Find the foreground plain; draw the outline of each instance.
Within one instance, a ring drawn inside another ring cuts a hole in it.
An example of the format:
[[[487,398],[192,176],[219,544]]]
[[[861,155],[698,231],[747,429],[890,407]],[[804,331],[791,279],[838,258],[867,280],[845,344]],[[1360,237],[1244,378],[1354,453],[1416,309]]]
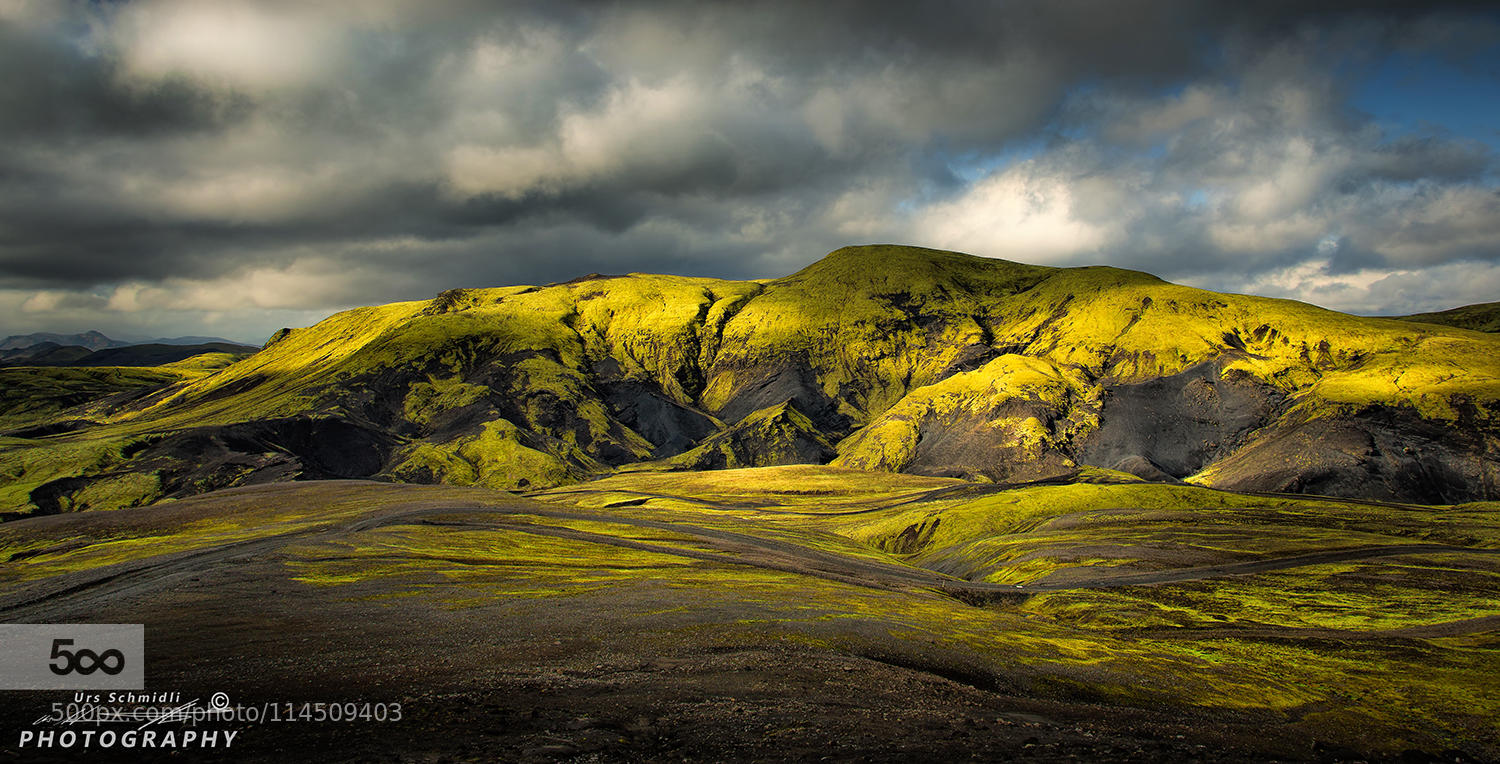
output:
[[[235,756],[415,759],[663,758],[954,757],[1115,760],[1299,760],[1433,756],[1496,760],[1500,694],[1500,528],[1494,504],[1438,506],[1264,495],[1132,482],[1005,486],[825,467],[796,466],[708,472],[639,472],[520,496],[477,488],[329,481],[238,488],[132,510],[25,518],[0,527],[0,618],[13,622],[146,622],[149,690],[226,691],[239,701],[400,700],[409,713],[400,724],[245,726]],[[9,692],[0,701],[9,730],[39,715],[39,695]]]

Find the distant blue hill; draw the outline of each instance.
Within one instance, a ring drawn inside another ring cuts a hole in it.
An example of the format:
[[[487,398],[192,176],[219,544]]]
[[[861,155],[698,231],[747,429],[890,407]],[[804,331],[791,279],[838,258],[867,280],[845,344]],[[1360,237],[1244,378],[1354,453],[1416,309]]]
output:
[[[19,350],[46,343],[50,343],[60,346],[75,346],[96,350],[125,346],[133,343],[111,339],[100,332],[91,330],[83,333],[73,334],[62,334],[41,332],[23,335],[11,335],[0,343],[0,351]]]
[[[50,341],[25,348],[0,352],[0,366],[152,366],[179,361],[203,353],[228,353],[240,355],[256,352],[260,348],[232,343],[216,342],[189,345],[156,343],[143,343],[94,351],[82,346],[60,346]]]
[[[132,341],[113,339],[96,330],[92,330],[75,334],[63,334],[43,332],[8,336],[0,345],[0,352],[22,350],[49,343],[59,347],[81,347],[93,351],[140,345],[201,345],[219,343],[240,345],[226,338],[206,336],[186,336],[170,338],[155,338]]]

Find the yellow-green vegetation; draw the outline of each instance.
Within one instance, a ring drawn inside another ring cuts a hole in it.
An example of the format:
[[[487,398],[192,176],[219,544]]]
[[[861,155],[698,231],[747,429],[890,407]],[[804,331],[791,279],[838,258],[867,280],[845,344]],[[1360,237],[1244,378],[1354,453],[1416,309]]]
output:
[[[673,499],[698,505],[723,505],[752,507],[760,511],[785,511],[811,514],[827,512],[864,511],[877,504],[910,501],[940,490],[963,489],[967,484],[961,480],[871,472],[827,466],[791,465],[752,469],[727,469],[710,471],[620,474],[579,485],[556,488],[536,494],[540,498],[553,499],[572,505],[594,507],[646,497],[663,500]]]
[[[62,498],[64,511],[111,510],[147,505],[162,497],[160,476],[154,473],[126,472],[115,476],[110,476],[91,482],[77,492]]]
[[[1399,637],[1407,647],[1393,652],[1378,641],[1383,630],[1445,625],[1500,614],[1500,556],[1426,553],[1158,585],[1036,593],[1014,605],[938,610],[911,637],[938,635],[1030,665],[1056,666],[1080,660],[1121,685],[1091,689],[1127,702],[1146,702],[1152,687],[1173,686],[1169,702],[1211,707],[1269,708],[1304,713],[1305,724],[1324,733],[1359,719],[1358,734],[1394,751],[1408,745],[1431,746],[1429,732],[1450,743],[1470,724],[1490,725],[1500,712],[1500,696],[1483,679],[1500,664],[1500,645],[1489,636],[1445,637],[1440,629],[1425,637]],[[595,488],[623,495],[723,501],[745,496],[768,514],[740,513],[758,526],[786,525],[828,530],[888,550],[903,536],[917,539],[906,560],[962,576],[965,570],[993,569],[986,579],[1007,583],[1033,581],[1059,571],[1072,571],[1074,580],[1109,576],[1123,566],[1147,570],[1383,544],[1432,543],[1500,549],[1500,524],[1494,503],[1430,508],[1238,495],[1184,486],[1136,485],[1074,485],[1005,490],[975,498],[946,481],[904,485],[849,471],[784,468],[716,473],[628,475],[548,493],[559,500],[587,502]],[[1024,623],[974,623],[997,612],[1025,615]],[[788,502],[798,484],[817,480],[812,500]],[[1026,657],[1028,641],[1044,635],[1055,641],[1038,656]],[[1375,640],[1330,647],[1341,631]],[[1308,643],[1296,643],[1297,629],[1320,629]],[[889,604],[891,618],[910,618],[912,610]],[[629,511],[658,506],[655,499]],[[788,516],[789,506],[810,510]]]
[[[1435,324],[1493,333],[1500,332],[1500,302],[1490,302],[1464,306],[1444,311],[1409,315],[1400,317],[1401,320]]]
[[[519,429],[509,421],[498,419],[484,424],[481,432],[473,436],[462,436],[451,442],[438,444],[421,443],[410,448],[392,471],[395,478],[417,482],[441,482],[456,485],[478,485],[501,490],[523,489],[536,481],[544,485],[563,483],[578,478],[581,473],[557,456],[522,445]],[[580,461],[588,458],[579,454]]]
[[[1459,498],[1493,496],[1500,382],[1500,337],[1422,323],[1349,316],[1295,302],[1216,293],[1169,284],[1146,274],[1110,268],[1047,268],[911,247],[877,246],[845,248],[784,279],[741,281],[635,274],[548,285],[452,290],[434,299],[350,310],[310,327],[278,332],[264,350],[219,369],[222,358],[201,357],[157,370],[185,375],[170,389],[89,418],[101,423],[25,445],[0,444],[0,471],[45,460],[54,466],[18,478],[34,487],[47,478],[99,475],[107,464],[75,458],[85,444],[119,444],[147,435],[289,417],[333,417],[379,431],[394,443],[377,473],[394,478],[536,488],[602,476],[615,469],[726,467],[835,460],[840,465],[1011,481],[1055,477],[1092,466],[1075,457],[1108,416],[1109,390],[1211,365],[1220,378],[1248,379],[1277,393],[1263,417],[1242,429],[1262,460],[1242,461],[1227,475],[1219,468],[1232,444],[1214,443],[1203,460],[1172,474],[1206,485],[1240,485],[1274,466],[1287,471],[1286,486],[1330,468],[1324,463],[1290,464],[1272,436],[1305,422],[1406,412],[1464,435],[1448,444],[1456,453],[1422,457],[1458,474]],[[23,490],[5,489],[0,512],[34,509]],[[781,412],[777,427],[753,427],[768,409]],[[192,493],[191,485],[163,485],[166,496]],[[296,443],[276,443],[277,448],[302,459]],[[24,421],[62,416],[55,408]],[[30,448],[52,456],[17,456]]]
[[[1160,585],[1039,594],[1025,605],[1027,612],[1091,628],[1132,630],[1221,627],[1227,625],[1242,629],[1268,626],[1307,629],[1378,631],[1443,624],[1475,618],[1500,616],[1500,558],[1435,554],[1394,557],[1375,563],[1359,562],[1304,566],[1289,570],[1215,580]]]
[[[778,465],[792,463],[821,463],[834,453],[834,446],[807,417],[787,402],[752,412],[734,425],[706,438],[701,444],[683,453],[664,460],[625,467],[624,471],[643,469],[729,469]]]
[[[1065,581],[1082,568],[1094,576],[1102,563],[1121,573],[1125,564],[1136,570],[1230,562],[1356,547],[1419,543],[1500,548],[1500,537],[1485,505],[1449,508],[1402,509],[1328,500],[1290,499],[1246,496],[1185,486],[1076,484],[1011,490],[940,506],[914,505],[900,512],[851,516],[838,531],[880,548],[898,548],[917,528],[922,543],[903,547],[920,564],[978,580],[1027,584],[1054,578]]]
[[[1188,486],[1079,484],[1003,490],[964,489],[959,481],[899,477],[885,483],[874,473],[807,467],[676,474],[631,474],[547,492],[542,496],[578,506],[617,507],[613,511],[710,521],[732,510],[735,521],[780,531],[795,527],[805,540],[812,531],[838,535],[873,549],[894,552],[908,563],[973,580],[1010,584],[1109,578],[1113,575],[1369,547],[1424,544],[1500,550],[1500,528],[1493,504],[1423,507],[1240,495]],[[1186,611],[1172,604],[1199,592],[1204,621],[1373,628],[1378,624],[1409,626],[1500,613],[1500,555],[1451,557],[1436,551],[1378,559],[1309,565],[1208,582],[1038,595],[1036,613],[1080,602],[1092,615],[1137,627],[1188,622],[1162,619],[1161,612]],[[1159,602],[1155,610],[1132,600]]]
[[[0,430],[15,430],[71,419],[91,419],[105,414],[104,399],[120,394],[164,387],[192,376],[177,367],[20,367],[0,368]]]
[[[802,465],[703,472],[634,472],[534,493],[530,500],[483,489],[345,482],[263,486],[215,493],[135,512],[83,513],[29,532],[0,524],[0,581],[12,584],[230,544],[241,557],[257,548],[299,593],[380,603],[428,601],[453,613],[525,630],[566,618],[575,627],[602,612],[609,616],[588,638],[602,645],[629,638],[709,649],[785,644],[870,656],[949,674],[990,678],[1011,690],[1111,706],[1181,709],[1203,719],[1223,710],[1263,713],[1314,736],[1389,755],[1410,748],[1494,752],[1487,731],[1500,716],[1500,646],[1492,626],[1467,625],[1500,616],[1500,556],[1437,549],[1331,562],[1315,560],[1241,575],[1208,575],[1152,585],[1106,586],[1111,577],[1373,547],[1419,544],[1500,551],[1500,504],[1484,503],[1435,507],[1235,494],[1190,486],[1120,483],[1004,488],[949,479]]]
[[[248,353],[208,352],[192,356],[182,360],[153,367],[159,369],[171,369],[180,371],[205,373],[217,371],[249,356]]]
[[[41,442],[19,439],[0,453],[0,505],[9,508],[24,508],[29,506],[31,492],[45,483],[79,474],[99,474],[109,472],[123,461],[122,450],[131,442],[126,439],[81,439],[58,442]]]
[[[570,595],[594,590],[604,586],[657,576],[666,579],[680,579],[679,572],[699,566],[691,559],[655,552],[601,545],[565,538],[555,538],[501,528],[481,531],[403,527],[370,532],[355,539],[293,550],[324,561],[291,563],[296,580],[319,585],[352,583],[403,575],[412,576],[418,589],[437,583],[454,583],[481,590],[486,597],[529,597]],[[461,601],[475,602],[472,591]],[[647,538],[660,544],[661,533]]]
[[[117,512],[92,517],[86,536],[60,526],[40,528],[0,523],[0,572],[0,584],[12,584],[176,553],[321,528],[376,512],[394,509],[433,498],[482,505],[500,498],[492,492],[450,487],[404,486],[398,491],[373,483],[292,484],[256,488],[254,493],[218,492],[184,502],[161,503],[148,514]]]
[[[416,382],[410,386],[402,408],[407,420],[420,425],[428,424],[434,415],[473,404],[484,399],[490,389],[480,385],[467,384],[457,377],[439,378],[430,378],[425,382]]]
[[[989,431],[984,438],[994,444],[990,463],[1025,465],[1033,471],[1063,472],[1078,465],[1059,453],[1059,446],[1097,424],[1099,386],[1088,383],[1075,368],[1064,369],[1042,359],[1010,354],[998,357],[977,370],[955,374],[933,384],[915,390],[841,444],[834,464],[858,469],[900,471],[907,469],[915,458],[923,425],[935,421],[950,425],[962,421],[970,427]],[[1039,416],[1050,420],[1071,413],[1074,418],[1059,426],[1048,426]]]
[[[1480,633],[1455,642],[1443,626],[1500,614],[1500,556],[1422,553],[1149,586],[1046,591],[975,605],[922,588],[872,588],[736,563],[734,554],[718,562],[501,529],[393,528],[306,551],[319,561],[292,564],[295,577],[322,586],[381,583],[441,599],[451,607],[481,607],[512,598],[607,597],[651,587],[685,593],[693,613],[741,612],[736,620],[696,634],[728,644],[788,640],[857,652],[897,653],[994,667],[1010,679],[1077,691],[1114,703],[1260,710],[1287,715],[1321,738],[1353,740],[1381,751],[1473,744],[1470,730],[1500,715],[1500,699],[1486,679],[1500,664],[1500,644]],[[1434,543],[1500,549],[1500,524],[1493,504],[1429,508],[1239,495],[1193,487],[1136,484],[1043,486],[999,491],[952,480],[798,466],[706,472],[638,472],[546,491],[538,497],[601,516],[725,530],[864,560],[897,561],[965,576],[962,564],[996,569],[978,579],[1028,583],[1066,570],[1076,581],[1116,574],[1385,544]],[[618,538],[692,547],[684,538],[641,535],[637,527],[606,522],[571,526]],[[915,539],[903,553],[891,554],[902,537]],[[1437,628],[1410,637],[1390,629]],[[640,629],[650,631],[653,620],[642,614]]]
[[[838,401],[840,412],[861,423],[891,406],[913,389],[938,381],[967,347],[988,344],[993,318],[1009,298],[1028,289],[1055,272],[1051,269],[915,247],[876,246],[843,248],[792,276],[770,282],[722,327],[722,345],[701,401],[712,412],[731,402],[744,385],[754,381],[745,371],[785,363],[789,357],[804,359],[815,375],[821,391]],[[842,384],[854,388],[849,394],[841,394]]]

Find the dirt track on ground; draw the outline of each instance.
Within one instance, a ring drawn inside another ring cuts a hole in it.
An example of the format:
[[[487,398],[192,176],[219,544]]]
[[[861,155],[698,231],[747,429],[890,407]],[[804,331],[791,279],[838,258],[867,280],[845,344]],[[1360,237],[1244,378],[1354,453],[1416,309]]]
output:
[[[0,620],[146,623],[151,686],[201,694],[224,689],[239,702],[336,699],[397,700],[409,705],[413,718],[405,725],[249,727],[244,732],[246,750],[222,758],[423,759],[778,760],[826,757],[868,760],[1169,761],[1347,759],[1359,756],[1321,745],[1293,716],[1264,711],[1131,706],[1073,690],[1101,680],[1094,666],[1045,665],[1062,684],[1033,684],[1041,667],[983,662],[931,640],[913,639],[886,621],[759,609],[754,598],[640,582],[570,592],[568,597],[479,597],[455,608],[444,597],[474,597],[474,589],[440,579],[379,579],[335,586],[298,584],[289,560],[347,559],[339,541],[365,547],[349,554],[364,561],[369,532],[415,526],[466,534],[536,534],[686,558],[717,566],[750,566],[884,590],[947,594],[967,603],[1004,608],[1037,592],[1213,578],[1333,561],[1406,554],[1495,552],[1427,544],[1336,549],[1227,564],[1123,574],[1102,569],[1088,581],[1024,587],[961,580],[919,567],[738,532],[711,520],[680,523],[499,496],[488,499],[413,491],[414,500],[373,510],[358,497],[384,488],[348,485],[236,489],[227,502],[184,502],[125,513],[90,513],[25,520],[51,547],[25,549],[23,559],[88,552],[86,542],[180,529],[231,509],[316,502],[322,488],[336,488],[364,514],[295,517],[318,524],[301,527],[260,526],[265,535],[3,586]],[[1185,629],[1142,637],[1389,641],[1495,630],[1499,617],[1376,632],[1331,632],[1266,628]],[[45,707],[35,696],[0,693],[0,718],[26,725]],[[830,647],[778,639],[788,612],[800,636],[838,640]],[[455,563],[490,564],[453,551]]]
[[[411,524],[544,535],[730,565],[757,567],[875,588],[925,588],[980,601],[1019,599],[1034,593],[1162,584],[1262,573],[1298,567],[1402,555],[1439,554],[1500,554],[1500,550],[1433,544],[1401,544],[1322,550],[1272,558],[1144,572],[1106,574],[1082,580],[1015,585],[957,579],[928,569],[828,552],[780,540],[689,524],[566,510],[518,497],[511,506],[455,505],[446,504],[396,507],[344,522],[121,563],[52,577],[0,596],[0,616],[9,621],[47,620],[59,611],[114,597],[140,595],[158,591],[187,576],[217,566],[270,553],[296,542],[326,542],[377,529]],[[526,522],[527,516],[557,521],[579,521],[645,528],[679,534],[703,545],[707,549],[690,549],[537,522]],[[1480,618],[1443,626],[1448,634],[1494,629],[1495,619]],[[1394,636],[1418,636],[1439,627],[1433,626],[1402,633],[1370,632]]]

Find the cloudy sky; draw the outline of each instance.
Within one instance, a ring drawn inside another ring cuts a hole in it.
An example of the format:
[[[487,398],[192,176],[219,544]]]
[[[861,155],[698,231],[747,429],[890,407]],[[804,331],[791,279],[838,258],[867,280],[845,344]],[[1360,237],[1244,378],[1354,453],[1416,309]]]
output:
[[[494,3],[383,0],[337,3],[269,2],[0,0],[0,334],[97,328],[116,336],[210,334],[258,342],[281,325],[307,325],[342,307],[428,297],[450,287],[552,282],[591,272],[648,271],[741,278],[784,275],[845,244],[897,241],[1048,265],[1112,264],[1210,288],[1288,297],[1361,314],[1402,313],[1500,299],[1500,14],[1484,5],[1166,0],[1076,2]]]

